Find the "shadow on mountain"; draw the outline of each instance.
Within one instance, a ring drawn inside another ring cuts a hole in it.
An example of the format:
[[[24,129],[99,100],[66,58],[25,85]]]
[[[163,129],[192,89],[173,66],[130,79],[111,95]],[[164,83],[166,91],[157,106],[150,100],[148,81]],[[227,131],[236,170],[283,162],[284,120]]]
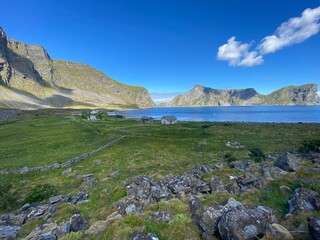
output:
[[[53,89],[61,93],[66,94],[72,95],[74,90],[72,89],[67,88],[59,86],[55,83],[56,82],[51,81],[50,84]]]
[[[58,95],[54,95],[50,97],[49,97],[44,100],[46,102],[52,106],[55,107],[68,107],[72,106],[79,105],[90,107],[95,107],[95,105],[83,102],[75,101],[70,98],[64,96]]]
[[[10,49],[8,47],[6,50],[7,52],[9,64],[10,64],[12,68],[22,74],[24,78],[28,78],[33,79],[42,86],[45,87],[52,88],[50,84],[47,82],[43,80],[39,73],[35,68],[33,62],[29,59],[23,56],[17,54]]]

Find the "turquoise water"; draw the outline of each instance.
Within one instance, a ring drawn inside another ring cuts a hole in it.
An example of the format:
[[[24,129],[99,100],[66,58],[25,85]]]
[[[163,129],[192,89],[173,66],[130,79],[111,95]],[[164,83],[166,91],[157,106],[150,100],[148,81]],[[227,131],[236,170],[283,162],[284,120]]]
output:
[[[226,107],[173,107],[142,109],[129,110],[118,112],[128,118],[139,118],[143,116],[147,116],[152,117],[158,120],[165,115],[175,115],[179,121],[201,121],[222,122],[226,121],[249,122],[285,122],[292,123],[296,122],[313,123],[320,123],[320,106],[230,106]]]

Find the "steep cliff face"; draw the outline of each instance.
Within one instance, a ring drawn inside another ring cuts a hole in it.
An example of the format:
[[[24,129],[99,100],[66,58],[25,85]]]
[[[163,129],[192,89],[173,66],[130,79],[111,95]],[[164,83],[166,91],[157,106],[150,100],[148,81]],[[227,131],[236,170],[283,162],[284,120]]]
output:
[[[283,88],[267,95],[258,94],[255,89],[251,88],[245,89],[219,90],[201,86],[202,85],[197,85],[191,90],[184,94],[176,96],[173,100],[165,105],[168,106],[228,106],[237,105],[241,106],[260,105],[316,105],[320,104],[320,99],[317,93],[317,84],[308,84],[301,86],[291,86]]]
[[[27,44],[14,40],[8,39],[6,35],[0,27],[0,82],[2,86],[0,89],[0,106],[5,107],[20,106],[19,108],[61,107],[152,107],[154,104],[147,90],[141,87],[130,86],[120,83],[91,67],[85,64],[69,62],[61,60],[52,60],[44,48],[40,46]]]
[[[0,83],[2,83],[6,85],[9,85],[9,80],[11,77],[11,68],[8,62],[7,57],[7,44],[8,40],[7,37],[3,31],[1,27],[0,28]]]

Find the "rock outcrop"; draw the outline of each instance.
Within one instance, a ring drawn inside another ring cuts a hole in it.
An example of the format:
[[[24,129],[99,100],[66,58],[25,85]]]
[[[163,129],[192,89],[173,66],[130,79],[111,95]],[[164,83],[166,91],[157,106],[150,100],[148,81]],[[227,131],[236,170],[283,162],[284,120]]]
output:
[[[262,105],[320,105],[320,98],[317,92],[317,84],[307,84],[302,86],[293,86],[285,87],[267,95],[260,94],[253,88],[242,89],[220,90],[202,86],[201,85],[197,85],[189,91],[183,94],[177,96],[171,101],[161,105],[168,106],[230,106],[237,105],[241,106]]]
[[[102,107],[152,107],[154,104],[147,90],[141,87],[137,87],[125,85],[116,81],[86,64],[63,61],[64,60],[53,60],[42,46],[26,44],[12,39],[8,39],[4,31],[0,27],[0,107],[24,109],[60,107],[83,107],[87,108]]]

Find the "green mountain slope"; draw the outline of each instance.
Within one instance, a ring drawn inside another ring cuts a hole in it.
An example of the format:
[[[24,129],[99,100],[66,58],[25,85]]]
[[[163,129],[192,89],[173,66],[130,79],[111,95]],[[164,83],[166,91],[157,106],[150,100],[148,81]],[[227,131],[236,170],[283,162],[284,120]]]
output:
[[[104,107],[120,108],[135,107],[152,107],[154,104],[149,94],[145,88],[125,85],[114,80],[103,73],[85,64],[71,62],[60,60],[52,60],[44,48],[40,46],[27,44],[9,39],[0,27],[0,86],[0,107],[6,107],[10,108],[15,107],[22,109],[42,108],[53,107],[91,108]]]

